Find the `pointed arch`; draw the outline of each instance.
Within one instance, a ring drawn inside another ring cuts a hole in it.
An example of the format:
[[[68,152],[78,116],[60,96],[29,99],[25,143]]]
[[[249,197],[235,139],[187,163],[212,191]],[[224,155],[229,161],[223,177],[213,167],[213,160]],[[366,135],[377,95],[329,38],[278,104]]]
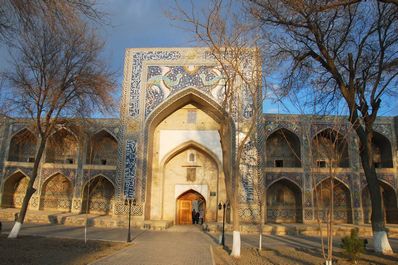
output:
[[[8,156],[8,161],[23,162],[34,162],[37,140],[36,136],[27,128],[24,128],[13,134],[10,140]]]
[[[173,149],[168,152],[161,161],[160,165],[162,167],[168,162],[176,155],[190,148],[198,149],[204,153],[208,154],[214,161],[217,165],[220,170],[222,164],[218,156],[212,151],[208,148],[201,144],[195,141],[190,140],[179,145]]]
[[[48,143],[46,149],[46,162],[49,163],[74,164],[78,163],[77,162],[77,158],[79,146],[78,137],[70,130],[66,128],[63,128],[53,133],[49,138]]]
[[[147,176],[147,179],[142,181],[146,184],[145,190],[141,191],[145,193],[146,208],[145,213],[145,219],[150,219],[152,180],[152,161],[154,132],[157,126],[166,118],[179,109],[189,104],[190,104],[201,110],[211,117],[215,122],[220,123],[222,144],[225,150],[223,160],[223,172],[227,171],[225,174],[225,179],[227,190],[227,196],[230,197],[232,193],[232,179],[232,166],[235,149],[235,130],[233,121],[229,114],[216,102],[208,96],[194,88],[189,88],[180,91],[167,99],[152,111],[146,119],[144,130],[144,156],[142,170],[142,176]]]
[[[107,165],[117,165],[117,156],[118,142],[116,137],[105,128],[102,129],[93,134],[90,138],[89,142],[87,146],[86,164]]]
[[[30,177],[24,173],[20,170],[17,170],[6,178],[3,185],[2,200],[2,207],[7,208],[20,208],[22,205],[23,199],[25,195],[28,184]]]
[[[392,151],[392,146],[390,141],[386,136],[374,130],[372,142],[374,151],[373,154],[373,161],[376,168],[392,168],[393,166]]]
[[[384,209],[384,217],[386,223],[398,224],[398,211],[397,198],[397,194],[394,188],[388,183],[382,180],[379,180],[382,196],[382,205]],[[367,184],[362,190],[361,196],[362,198],[362,204],[364,223],[371,223],[371,216],[372,210],[370,196],[368,186]]]
[[[299,137],[295,133],[288,129],[284,128],[278,128],[268,135],[266,139],[266,144],[265,148],[266,152],[266,167],[301,167],[301,142]]]
[[[341,167],[345,168],[349,167],[348,143],[343,135],[339,132],[332,128],[328,127],[319,131],[317,134],[315,134],[312,140],[312,146],[313,162],[314,166],[321,167],[327,167],[329,164],[333,167]]]
[[[352,223],[352,209],[350,189],[348,187],[345,183],[334,177],[333,182],[333,189],[332,193],[333,197],[333,218],[334,222],[339,223]],[[321,220],[326,221],[329,209],[331,197],[330,196],[331,183],[331,178],[325,178],[317,184],[314,196],[315,204],[318,204],[319,214]]]
[[[206,200],[201,193],[193,189],[189,189],[178,196],[176,202],[177,203],[176,222],[178,224],[188,224],[199,223],[205,221],[206,217],[205,215],[206,211]],[[202,215],[203,220],[199,220],[200,215]]]
[[[302,210],[302,191],[299,185],[293,181],[287,178],[283,177],[273,182],[267,187],[267,191],[266,195],[267,199],[267,221],[271,223],[300,223],[303,221]]]
[[[112,181],[111,181],[106,177],[102,175],[97,175],[86,182],[83,188],[82,212],[85,213],[104,215],[112,215],[113,211],[113,206],[115,191],[115,187]]]
[[[41,189],[40,202],[40,210],[54,210],[66,212],[69,212],[71,208],[73,192],[73,187],[72,183],[69,178],[60,173],[55,173],[44,181]]]

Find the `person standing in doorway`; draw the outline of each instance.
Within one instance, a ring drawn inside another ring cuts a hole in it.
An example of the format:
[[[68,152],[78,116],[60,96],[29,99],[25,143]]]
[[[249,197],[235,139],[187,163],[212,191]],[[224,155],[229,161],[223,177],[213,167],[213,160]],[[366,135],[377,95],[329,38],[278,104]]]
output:
[[[198,224],[199,223],[199,219],[200,213],[198,212],[200,211],[196,212],[195,217],[195,223]]]
[[[192,224],[195,224],[196,216],[196,212],[194,208],[192,211]]]

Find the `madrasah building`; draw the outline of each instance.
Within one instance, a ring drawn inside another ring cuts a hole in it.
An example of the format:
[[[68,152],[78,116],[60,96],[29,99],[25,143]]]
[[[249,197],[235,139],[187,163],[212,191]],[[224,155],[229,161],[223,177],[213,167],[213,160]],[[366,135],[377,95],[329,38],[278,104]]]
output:
[[[133,224],[144,228],[161,229],[172,225],[192,223],[192,210],[201,211],[206,223],[221,222],[222,212],[217,205],[231,200],[232,182],[224,173],[224,166],[234,164],[238,133],[235,117],[224,110],[221,105],[224,85],[220,69],[208,50],[200,48],[126,49],[120,119],[93,119],[89,126],[84,126],[84,134],[77,121],[75,126],[60,129],[52,135],[39,168],[39,174],[34,185],[37,190],[30,201],[27,220],[40,221],[41,213],[53,216],[62,216],[62,223],[73,223],[78,215],[88,213],[99,218],[92,221],[107,220],[113,225],[122,225],[129,210],[125,197],[135,198],[131,207]],[[299,115],[262,114],[257,123],[256,137],[249,140],[244,147],[239,184],[239,213],[242,224],[260,220],[266,223],[313,223],[327,215],[323,207],[316,207],[316,198],[320,198],[321,205],[329,199],[330,180],[329,167],[333,166],[334,222],[360,224],[370,222],[371,209],[369,195],[358,152],[358,142],[345,117],[338,118],[341,125],[337,131],[334,118]],[[29,126],[29,120],[3,118],[0,123],[0,219],[11,219],[21,206],[27,183],[31,174],[38,137]],[[386,223],[398,223],[397,195],[398,189],[398,117],[379,117],[374,127],[375,164],[382,192]],[[242,95],[239,102],[243,115],[250,118],[251,101]],[[259,217],[257,185],[260,179],[264,191],[260,198],[264,201],[263,216]],[[229,135],[220,136],[221,125],[226,116],[230,120],[228,127]],[[318,150],[331,150],[340,157],[337,162]],[[227,222],[232,221],[231,209],[227,209]],[[320,146],[312,144],[316,139],[322,139]],[[222,149],[222,140],[228,148]]]

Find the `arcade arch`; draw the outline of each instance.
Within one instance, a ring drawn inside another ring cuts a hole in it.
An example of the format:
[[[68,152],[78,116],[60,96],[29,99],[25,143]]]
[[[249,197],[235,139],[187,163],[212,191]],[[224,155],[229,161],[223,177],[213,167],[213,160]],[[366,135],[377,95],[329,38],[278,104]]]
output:
[[[338,132],[330,128],[326,128],[328,129],[323,130],[316,135],[315,136],[312,141],[312,146],[313,162],[314,166],[319,167],[327,167],[331,165],[333,167],[340,167],[345,168],[349,167],[349,162],[348,147],[346,139]]]
[[[336,223],[352,223],[352,216],[351,199],[350,192],[347,186],[337,179],[333,179],[333,183],[330,178],[326,178],[317,185],[316,189],[316,193],[314,198],[315,202],[318,206],[319,212],[319,216],[322,221],[326,221],[330,208],[331,194],[330,194],[332,183],[333,185],[333,189],[332,193],[333,197],[333,221]]]
[[[63,175],[58,173],[49,178],[43,183],[41,191],[40,202],[40,210],[53,210],[69,212],[71,208],[73,192],[72,184],[71,184],[70,180]]]
[[[384,208],[385,222],[387,223],[391,223],[398,224],[398,214],[397,199],[396,194],[394,190],[391,186],[387,184],[382,181],[379,181],[381,191],[382,195],[382,204]],[[362,189],[362,201],[363,213],[364,223],[371,223],[371,214],[372,212],[370,196],[368,187],[367,186]]]
[[[83,213],[95,214],[104,215],[111,215],[113,210],[113,205],[115,190],[113,183],[105,177],[100,175],[93,178],[85,184],[83,191],[82,210]]]
[[[78,143],[77,138],[69,131],[65,129],[61,129],[53,134],[49,139],[46,150],[46,162],[49,163],[72,164],[77,164]]]
[[[11,175],[5,180],[3,188],[2,203],[2,207],[7,208],[21,208],[23,200],[25,195],[29,180],[28,176],[19,171]]]
[[[377,132],[374,132],[373,141],[373,143],[372,141],[374,153],[373,154],[373,161],[376,168],[391,168],[393,167],[393,163],[392,154],[391,144],[388,138],[381,134]]]
[[[118,143],[114,136],[109,133],[109,132],[105,130],[101,130],[92,136],[87,147],[87,164],[102,165],[117,165],[117,151]]]
[[[37,139],[36,138],[31,131],[25,128],[17,133],[11,138],[9,152],[8,157],[8,161],[23,162],[34,162],[35,156],[35,152]]]
[[[284,178],[275,182],[268,187],[267,192],[267,222],[272,223],[300,223],[303,221],[302,214],[302,193],[300,188],[296,184],[289,180]]]
[[[300,140],[298,136],[285,128],[281,128],[272,133],[266,140],[266,167],[301,167],[301,161]]]

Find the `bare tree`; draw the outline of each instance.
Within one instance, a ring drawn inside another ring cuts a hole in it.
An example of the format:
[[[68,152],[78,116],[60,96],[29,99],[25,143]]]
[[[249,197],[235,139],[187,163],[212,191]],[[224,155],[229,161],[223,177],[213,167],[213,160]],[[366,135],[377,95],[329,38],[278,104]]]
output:
[[[76,26],[77,23],[81,23],[80,15],[82,15],[93,20],[99,21],[102,19],[102,15],[98,10],[94,8],[96,0],[61,0],[57,1],[49,0],[39,0],[35,1],[23,0],[0,0],[0,36],[7,38],[9,38],[19,31],[28,28],[33,25],[35,20],[39,18],[45,20],[50,25],[54,27],[59,26],[64,28],[67,27]]]
[[[247,22],[243,20],[235,13],[231,1],[213,0],[207,10],[199,10],[192,5],[190,10],[186,10],[176,2],[176,7],[169,16],[179,22],[183,21],[185,29],[193,33],[197,42],[208,47],[210,54],[218,64],[223,75],[224,83],[223,99],[221,105],[229,115],[221,122],[219,130],[223,155],[223,171],[230,184],[227,188],[227,194],[233,210],[233,243],[231,255],[235,257],[240,257],[240,243],[239,190],[241,186],[242,172],[245,166],[242,160],[247,146],[255,143],[256,126],[262,113],[262,73],[260,56],[255,39],[255,35]],[[235,132],[231,130],[231,116],[234,120]],[[230,137],[235,137],[236,132],[236,145],[233,147],[234,141]],[[230,152],[235,149],[235,153]]]
[[[361,161],[370,190],[370,195],[372,203],[372,228],[376,252],[388,253],[392,252],[385,229],[384,218],[380,189],[373,160],[373,125],[378,113],[383,97],[396,94],[395,88],[398,78],[398,5],[377,1],[365,1],[324,10],[318,7],[328,4],[328,1],[292,1],[254,0],[247,4],[247,9],[263,31],[263,37],[267,44],[267,58],[269,67],[276,66],[273,70],[278,70],[282,76],[281,81],[284,93],[315,90],[321,93],[320,102],[329,102],[341,99],[345,102],[349,119],[359,139],[360,146],[359,151]]]
[[[30,198],[36,191],[33,185],[36,179],[40,163],[47,141],[54,131],[68,124],[68,117],[85,117],[93,113],[104,112],[112,109],[113,105],[112,93],[115,87],[112,73],[107,68],[105,64],[100,58],[103,45],[92,31],[83,26],[76,29],[63,30],[62,34],[50,27],[48,23],[35,19],[35,24],[26,29],[17,40],[14,48],[15,54],[12,68],[4,75],[9,84],[9,93],[13,96],[7,100],[14,108],[14,112],[18,115],[29,116],[39,138],[32,173],[18,218],[9,236],[11,238],[17,237],[24,220]]]

